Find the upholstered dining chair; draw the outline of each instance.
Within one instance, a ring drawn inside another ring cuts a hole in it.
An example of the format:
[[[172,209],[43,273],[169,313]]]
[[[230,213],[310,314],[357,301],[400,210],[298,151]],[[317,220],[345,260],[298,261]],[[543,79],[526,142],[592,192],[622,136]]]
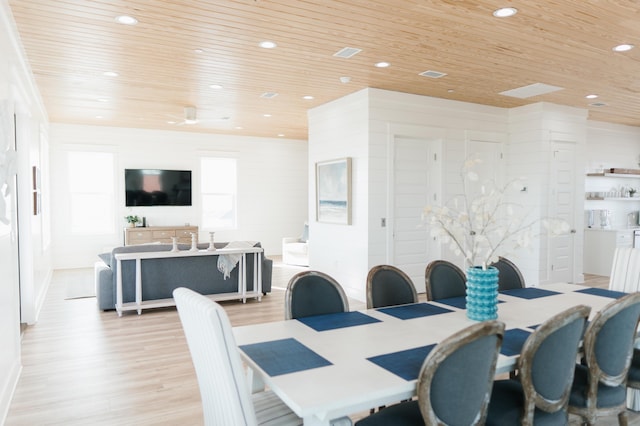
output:
[[[619,425],[627,425],[626,398],[627,377],[633,353],[633,344],[640,314],[640,293],[632,293],[614,301],[598,312],[590,322],[584,335],[584,364],[577,364],[568,407],[569,413],[579,415],[588,425],[595,425],[598,417],[604,415],[617,415]]]
[[[293,319],[310,316],[344,312],[349,311],[349,307],[348,300],[344,291],[339,283],[334,278],[324,273],[312,270],[301,272],[293,276],[288,283],[285,295],[285,319]]]
[[[425,271],[425,280],[427,299],[428,301],[455,297],[464,296],[466,292],[466,277],[463,271],[453,263],[443,260],[435,260],[428,264]]]
[[[418,295],[414,285],[410,278],[400,269],[391,265],[377,265],[370,269],[367,277],[366,286],[367,309],[413,303],[418,302]]]
[[[521,288],[525,288],[525,282],[521,272],[517,266],[512,261],[500,256],[498,261],[490,264],[499,270],[499,274],[498,279],[499,279],[498,286],[499,291]]]
[[[519,425],[527,426],[538,425],[568,425],[568,416],[567,407],[574,374],[576,360],[585,325],[591,310],[588,306],[578,305],[553,316],[538,327],[527,339],[522,348],[518,363],[518,379],[496,380],[493,385],[486,424],[490,426]]]
[[[257,425],[277,420],[280,425],[301,425],[302,421],[272,392],[266,391],[251,394],[248,383],[227,315],[222,307],[208,298],[187,288],[176,288],[173,294],[197,376],[203,407],[205,425]]]
[[[387,407],[356,422],[356,426],[372,426],[437,425],[464,426],[484,424],[496,365],[505,327],[502,322],[492,320],[478,323],[468,327],[443,340],[427,356],[420,371],[417,383],[417,400],[397,404]]]

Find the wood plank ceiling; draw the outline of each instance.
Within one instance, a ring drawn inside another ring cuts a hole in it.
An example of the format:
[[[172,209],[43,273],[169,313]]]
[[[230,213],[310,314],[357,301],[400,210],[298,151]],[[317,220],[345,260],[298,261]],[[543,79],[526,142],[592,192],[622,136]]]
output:
[[[631,0],[287,0],[8,0],[51,122],[56,122],[307,139],[306,110],[368,87],[504,107],[513,107],[542,101],[588,109],[590,119],[640,127],[640,2]],[[540,82],[564,88],[558,91],[525,99],[503,96],[500,92]],[[198,124],[182,124],[185,106],[196,106]],[[504,5],[519,9],[511,18],[495,18],[491,12]],[[346,46],[363,51],[349,59],[332,56]],[[134,26],[118,24],[114,17],[128,14],[140,21]],[[611,49],[622,42],[638,46],[627,52],[617,53]],[[436,79],[418,75],[429,69],[447,74]],[[278,44],[275,49],[263,49],[257,45],[266,39]],[[373,66],[379,60],[391,63],[386,69]],[[118,72],[117,78],[103,75],[106,71]],[[273,98],[260,97],[266,93],[278,93]],[[596,100],[584,98],[589,94],[600,95]],[[349,77],[349,83],[341,83],[341,77]]]

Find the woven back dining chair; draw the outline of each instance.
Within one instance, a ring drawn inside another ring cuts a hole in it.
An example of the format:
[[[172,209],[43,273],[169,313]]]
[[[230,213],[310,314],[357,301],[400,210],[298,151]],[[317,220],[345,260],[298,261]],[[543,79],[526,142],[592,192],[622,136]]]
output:
[[[524,343],[518,362],[518,378],[494,381],[486,424],[490,426],[517,425],[530,426],[535,424],[556,425],[568,424],[567,406],[574,375],[574,370],[579,346],[591,308],[583,305],[578,305],[555,315],[536,328]]]
[[[640,316],[640,293],[632,293],[614,301],[598,312],[590,322],[584,336],[584,364],[577,364],[568,407],[569,413],[578,415],[589,425],[595,425],[599,416],[617,415],[619,424],[627,425],[626,398],[626,384],[633,353],[633,345]]]
[[[463,271],[453,263],[443,260],[435,260],[428,264],[425,271],[425,283],[427,298],[428,301],[456,297],[465,296],[466,292],[466,277]]]
[[[341,285],[332,277],[324,273],[317,271],[303,271],[293,276],[288,283],[285,293],[285,319],[294,319],[304,317],[327,314],[345,312],[349,312],[349,306],[347,297]]]
[[[370,269],[367,277],[366,286],[366,300],[368,309],[414,303],[418,302],[418,295],[414,285],[410,278],[400,269],[391,265],[379,265]]]

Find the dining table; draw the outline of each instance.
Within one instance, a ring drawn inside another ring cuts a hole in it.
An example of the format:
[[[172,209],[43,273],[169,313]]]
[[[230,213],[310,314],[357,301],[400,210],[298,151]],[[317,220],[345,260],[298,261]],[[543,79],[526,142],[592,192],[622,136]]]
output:
[[[445,338],[477,322],[466,317],[464,296],[434,301],[308,317],[243,326],[233,327],[233,332],[254,389],[268,388],[277,394],[303,421],[305,426],[329,425],[332,419],[359,413],[412,398],[416,395],[416,383],[421,366],[431,349]],[[542,286],[513,289],[498,293],[498,320],[504,322],[506,327],[496,370],[496,375],[510,372],[516,368],[519,354],[525,339],[544,321],[573,306],[586,305],[591,307],[591,317],[608,304],[626,293],[567,283],[555,283]]]

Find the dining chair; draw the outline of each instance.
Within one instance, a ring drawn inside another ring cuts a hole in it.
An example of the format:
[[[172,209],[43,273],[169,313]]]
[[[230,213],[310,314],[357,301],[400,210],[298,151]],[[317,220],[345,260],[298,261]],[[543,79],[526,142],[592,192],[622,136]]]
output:
[[[425,281],[427,300],[435,300],[463,296],[465,296],[466,290],[466,277],[463,271],[453,263],[443,260],[435,260],[428,264],[425,271]]]
[[[492,320],[478,323],[468,327],[446,338],[435,347],[426,358],[419,373],[417,384],[417,399],[389,406],[356,422],[356,426],[450,425],[457,426],[482,425],[485,421],[496,364],[502,342],[505,325],[501,322]]]
[[[272,392],[266,391],[250,394],[249,386],[226,312],[220,305],[208,298],[192,290],[183,287],[173,290],[174,298],[195,369],[203,405],[204,421],[206,425],[258,425],[277,420],[279,425],[301,425],[302,421]]]
[[[521,288],[525,288],[525,282],[521,272],[517,266],[513,262],[508,259],[500,256],[498,260],[490,265],[499,269],[498,284],[498,291],[502,291],[507,290]]]
[[[627,377],[627,387],[631,390],[640,391],[640,349],[634,347],[631,363]],[[628,392],[627,397],[627,406],[636,411],[637,411],[637,406],[640,405],[640,399],[637,393],[630,396]]]
[[[627,377],[633,353],[633,344],[640,314],[640,293],[632,293],[612,302],[599,311],[590,322],[584,335],[584,362],[575,366],[575,373],[568,407],[569,413],[579,415],[584,422],[590,425],[596,424],[597,418],[604,415],[617,415],[619,425],[627,425],[626,398]]]
[[[573,379],[576,360],[585,325],[591,310],[588,306],[578,305],[553,316],[542,324],[528,337],[523,346],[518,361],[518,379],[497,380],[493,384],[486,425],[502,426],[507,425],[568,425],[568,416],[567,407]]]
[[[293,319],[310,316],[344,312],[349,312],[349,307],[348,300],[344,291],[339,283],[334,278],[324,273],[312,270],[298,273],[291,278],[287,286],[285,293],[285,319]]]
[[[395,266],[389,265],[379,265],[371,268],[367,276],[366,287],[367,309],[414,303],[418,302],[418,295],[412,281],[407,274]]]
[[[609,289],[628,293],[633,292],[640,291],[640,248],[621,248],[619,247],[615,249],[609,283]]]

